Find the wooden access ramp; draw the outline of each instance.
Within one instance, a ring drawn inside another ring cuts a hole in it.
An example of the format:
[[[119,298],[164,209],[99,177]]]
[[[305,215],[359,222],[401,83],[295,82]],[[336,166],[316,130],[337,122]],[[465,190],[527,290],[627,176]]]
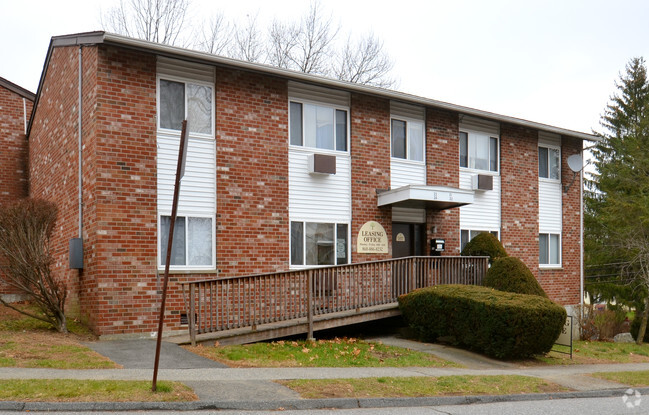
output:
[[[306,333],[308,338],[313,338],[314,331],[366,322],[400,315],[397,302],[398,296],[419,288],[443,284],[466,284],[481,285],[488,266],[488,257],[412,257],[336,266],[321,267],[274,273],[223,278],[183,283],[182,287],[188,318],[188,335],[166,339],[177,343],[218,342],[222,344],[241,344]]]

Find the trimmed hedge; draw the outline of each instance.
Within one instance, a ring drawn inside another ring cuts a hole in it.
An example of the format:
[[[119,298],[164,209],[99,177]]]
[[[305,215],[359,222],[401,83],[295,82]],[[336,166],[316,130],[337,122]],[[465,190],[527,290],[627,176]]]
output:
[[[489,263],[492,263],[496,258],[507,257],[508,255],[501,243],[496,236],[488,232],[482,232],[469,241],[461,252],[461,256],[489,256]]]
[[[485,287],[462,285],[442,285],[415,290],[408,294],[399,297],[399,307],[406,321],[422,338],[433,341],[441,337],[450,338],[457,345],[501,359],[524,358],[537,354],[545,354],[550,350],[558,337],[566,320],[567,315],[564,308],[548,299],[537,296],[504,292]]]
[[[515,257],[506,257],[504,258],[498,258],[494,260],[483,281],[483,286],[503,291],[521,294],[538,295],[536,296],[548,297],[528,267],[519,259]]]

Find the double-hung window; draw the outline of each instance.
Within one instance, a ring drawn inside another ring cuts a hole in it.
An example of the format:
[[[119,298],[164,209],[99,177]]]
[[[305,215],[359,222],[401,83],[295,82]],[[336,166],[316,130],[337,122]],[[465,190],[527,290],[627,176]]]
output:
[[[291,221],[291,265],[298,266],[305,265],[309,266],[346,264],[349,262],[348,245],[348,224],[336,223],[319,223],[313,222]]]
[[[423,122],[411,120],[397,119],[393,118],[391,121],[391,154],[393,158],[424,162],[424,127]]]
[[[459,133],[460,149],[460,167],[478,170],[497,172],[499,161],[499,146],[497,137],[482,133],[476,132],[468,132],[462,131]]]
[[[289,132],[291,145],[326,150],[342,151],[346,152],[348,148],[348,112],[346,108],[340,108],[332,105],[293,101],[290,101],[290,130]]]
[[[165,267],[171,216],[171,197],[176,170],[180,132],[183,120],[187,119],[189,142],[187,156],[186,170],[181,190],[170,261],[170,266],[174,269],[193,269],[210,270],[215,268],[215,212],[216,208],[214,159],[215,155],[214,92],[213,82],[198,82],[187,79],[161,75],[158,80],[158,209],[159,213],[158,234],[158,267]]]
[[[539,233],[539,264],[542,266],[559,266],[561,262],[560,254],[561,250],[560,234],[546,233]]]
[[[195,133],[207,135],[213,135],[214,119],[212,112],[213,104],[213,90],[212,86],[174,80],[160,79],[159,84],[159,128],[164,129],[180,131],[183,119],[188,119],[189,133]]]
[[[556,180],[560,180],[560,149],[558,148],[546,146],[539,146],[538,150],[539,166],[539,178],[543,178],[547,179]]]

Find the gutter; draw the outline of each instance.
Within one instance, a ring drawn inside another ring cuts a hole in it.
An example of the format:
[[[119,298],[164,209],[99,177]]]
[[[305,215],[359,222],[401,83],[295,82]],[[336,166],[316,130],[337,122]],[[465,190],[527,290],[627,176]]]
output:
[[[34,107],[36,110],[46,71],[53,48],[62,46],[107,44],[156,54],[172,58],[224,67],[231,67],[267,75],[272,75],[291,80],[384,98],[399,101],[453,111],[462,114],[549,132],[588,141],[600,141],[600,138],[595,135],[562,128],[458,105],[391,90],[348,82],[271,66],[263,64],[248,62],[197,51],[136,39],[101,31],[83,33],[53,37],[50,43],[41,78]],[[28,131],[31,129],[31,122]]]

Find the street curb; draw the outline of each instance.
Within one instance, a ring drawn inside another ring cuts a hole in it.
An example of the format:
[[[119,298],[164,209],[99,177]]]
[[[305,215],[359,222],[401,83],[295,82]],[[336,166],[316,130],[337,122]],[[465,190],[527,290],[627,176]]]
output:
[[[0,401],[0,411],[13,411],[17,412],[34,411],[114,411],[159,410],[192,411],[205,410],[303,410],[408,407],[459,405],[567,399],[622,397],[629,388],[612,389],[588,391],[508,395],[481,395],[402,398],[348,398],[291,400],[266,402],[256,401],[234,401],[230,402],[208,401],[184,402],[30,402]],[[649,393],[649,387],[633,389],[644,395]]]

